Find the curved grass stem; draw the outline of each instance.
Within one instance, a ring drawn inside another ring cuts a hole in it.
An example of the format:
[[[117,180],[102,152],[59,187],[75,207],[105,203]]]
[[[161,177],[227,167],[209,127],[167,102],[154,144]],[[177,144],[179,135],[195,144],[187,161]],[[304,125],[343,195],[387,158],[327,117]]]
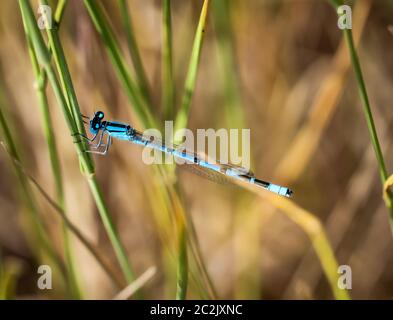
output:
[[[265,200],[275,208],[283,212],[307,234],[316,253],[333,294],[336,299],[343,300],[351,299],[347,290],[338,288],[338,282],[339,276],[337,272],[338,268],[338,263],[320,220],[312,213],[304,209],[291,200],[275,195],[270,194],[265,191],[240,181],[234,181],[240,186],[251,191]]]
[[[382,185],[384,185],[389,176],[387,171],[376,128],[373,116],[363,75],[361,67],[356,48],[355,47],[351,29],[344,29],[343,32],[348,49],[354,73],[356,79],[362,107],[366,121],[371,141],[377,162]],[[389,218],[390,226],[393,235],[393,194],[389,189],[385,198],[385,202],[390,212]],[[339,6],[345,3],[341,0],[330,0],[331,3],[337,10]]]

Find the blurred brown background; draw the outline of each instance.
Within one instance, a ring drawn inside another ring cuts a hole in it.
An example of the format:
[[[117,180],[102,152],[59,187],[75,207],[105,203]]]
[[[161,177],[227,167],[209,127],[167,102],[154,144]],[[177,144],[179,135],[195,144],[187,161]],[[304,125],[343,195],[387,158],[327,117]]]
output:
[[[351,265],[353,277],[351,295],[354,299],[393,298],[393,243],[376,164],[351,67],[334,10],[326,1],[308,0],[230,0],[228,5],[229,19],[220,25],[220,9],[211,5],[196,89],[193,99],[189,124],[189,129],[230,127],[234,123],[251,129],[252,168],[257,177],[291,187],[295,192],[294,201],[322,221],[340,264]],[[331,299],[332,295],[318,260],[305,233],[284,214],[261,199],[238,187],[222,186],[187,173],[181,173],[179,177],[187,211],[192,215],[206,265],[221,298],[270,299]],[[116,141],[107,157],[95,157],[98,177],[133,264],[138,275],[154,264],[158,272],[145,287],[146,298],[171,298],[173,291],[165,256],[171,257],[159,235],[160,225],[152,211],[154,200],[150,185],[161,181],[146,181],[148,167],[141,161],[141,148]],[[43,136],[31,69],[17,1],[8,0],[0,3],[0,85],[2,104],[20,148],[24,166],[51,195],[54,190],[46,144]],[[82,2],[71,0],[67,5],[60,32],[79,102],[84,113],[89,115],[101,108],[109,118],[135,123],[134,114],[109,62],[108,57]],[[390,0],[357,0],[353,7],[353,23],[355,38],[360,38],[359,53],[380,139],[389,172],[392,168],[393,6]],[[15,298],[62,298],[62,291],[56,287],[49,293],[38,290],[36,284],[38,261],[31,252],[23,223],[23,206],[18,197],[16,181],[7,153],[0,149],[0,251],[2,268],[15,270]],[[62,115],[48,86],[52,119],[55,127],[65,184],[67,213],[104,255],[115,261],[110,245],[79,169],[77,158]],[[161,114],[161,1],[129,0],[129,6],[144,65],[147,71],[157,114]],[[175,80],[177,106],[180,101],[194,35],[203,1],[174,0],[172,6]],[[116,292],[94,260],[75,238],[73,242],[78,275],[86,298],[112,298]],[[43,198],[37,194],[40,209],[53,240],[61,251],[59,221]],[[104,1],[104,7],[125,53],[127,48],[116,2]],[[198,298],[191,285],[189,296]]]

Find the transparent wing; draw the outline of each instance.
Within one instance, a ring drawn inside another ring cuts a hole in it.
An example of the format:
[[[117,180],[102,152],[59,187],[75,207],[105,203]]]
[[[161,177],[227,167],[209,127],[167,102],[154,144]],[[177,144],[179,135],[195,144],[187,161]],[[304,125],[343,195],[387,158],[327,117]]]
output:
[[[205,154],[201,152],[197,153],[188,149],[183,146],[165,142],[158,138],[154,136],[144,135],[140,134],[139,139],[143,142],[148,142],[149,146],[159,149],[169,148],[184,152],[191,156],[191,159],[195,157],[206,162],[219,165],[220,169],[220,172],[207,168],[201,165],[196,164],[192,162],[187,162],[183,164],[176,166],[181,169],[185,169],[188,171],[198,175],[212,181],[222,184],[231,184],[232,182],[229,176],[245,176],[254,177],[254,174],[249,170],[243,167],[231,164],[221,164],[220,162],[216,162],[211,159]],[[164,150],[161,151],[165,152]]]
[[[254,177],[254,173],[248,169],[247,169],[243,167],[228,163],[229,164],[223,164],[219,163],[222,168],[226,170],[229,169],[233,172],[238,174],[239,175],[245,175],[250,177]]]
[[[216,171],[191,163],[187,163],[177,166],[178,169],[183,169],[213,182],[224,185],[232,184],[232,182],[226,175]]]

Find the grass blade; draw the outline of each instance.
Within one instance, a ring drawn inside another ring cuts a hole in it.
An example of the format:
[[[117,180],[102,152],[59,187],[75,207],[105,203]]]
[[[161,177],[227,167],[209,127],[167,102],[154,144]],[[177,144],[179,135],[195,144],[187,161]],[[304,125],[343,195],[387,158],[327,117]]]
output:
[[[168,120],[173,118],[175,107],[175,89],[173,75],[173,65],[172,42],[172,33],[171,10],[171,0],[164,0],[162,4],[162,100],[164,120]]]
[[[27,39],[28,47],[34,75],[36,83],[36,88],[45,139],[47,143],[52,172],[54,179],[57,201],[63,210],[65,206],[62,176],[60,166],[59,157],[55,140],[54,132],[50,117],[48,102],[45,90],[47,81],[45,71],[41,71],[30,39]],[[76,299],[81,299],[82,294],[79,288],[73,257],[70,245],[70,241],[67,228],[65,224],[63,224],[63,236],[64,250],[69,280],[68,284],[72,297]],[[59,9],[65,9],[64,6]]]
[[[58,72],[60,80],[62,84],[63,90],[63,95],[65,96],[68,103],[68,107],[70,110],[77,129],[79,133],[86,134],[84,124],[82,120],[81,113],[79,105],[71,78],[71,77],[66,61],[64,51],[62,47],[57,28],[46,28],[49,41],[49,46],[53,56]],[[41,0],[40,3],[44,5],[48,5],[48,0]],[[86,156],[90,158],[89,160],[92,165],[90,155]]]
[[[382,185],[384,185],[389,176],[386,167],[383,155],[381,149],[371,108],[365,83],[359,59],[355,46],[351,29],[344,29],[343,32],[344,36],[349,52],[357,84],[363,111],[367,124],[368,129],[377,162]],[[389,218],[391,231],[393,235],[393,193],[388,189],[385,199],[385,202],[390,212]],[[340,0],[331,0],[331,2],[336,9],[344,2]]]
[[[85,4],[94,23],[104,42],[112,62],[112,63],[117,71],[117,74],[130,100],[137,103],[133,103],[140,121],[146,127],[150,126],[154,127],[158,127],[155,119],[149,114],[147,107],[141,106],[141,101],[138,97],[138,92],[134,90],[134,86],[126,69],[123,57],[121,56],[119,47],[115,40],[113,33],[110,29],[98,5],[93,1],[85,0]],[[182,230],[184,226],[181,224],[177,224],[178,228],[179,257],[178,264],[178,298],[184,298],[186,293],[188,272],[186,237]],[[168,186],[167,187],[169,192],[173,194],[174,191]],[[175,212],[179,209],[174,208]],[[179,203],[177,208],[180,208]],[[162,190],[161,190],[161,192],[167,192]]]
[[[179,223],[178,226],[178,232],[177,230],[179,247],[178,250],[178,257],[177,280],[177,285],[176,300],[185,300],[187,291],[188,281],[188,265],[187,242],[187,234],[185,226],[185,223]]]
[[[84,145],[79,138],[74,141],[75,148],[85,174],[91,191],[107,233],[116,254],[119,263],[126,278],[129,282],[133,281],[134,275],[128,260],[126,250],[121,242],[102,194],[102,192],[96,180],[93,163],[86,153]],[[20,8],[35,50],[39,63],[44,67],[58,103],[62,110],[66,120],[71,136],[75,137],[78,132],[78,128],[70,111],[60,85],[50,62],[50,55],[39,31],[29,2],[25,0],[19,0]],[[56,43],[56,36],[53,40],[54,47],[52,48],[61,66],[60,70],[65,71],[69,74],[67,65],[64,56],[55,50],[61,50],[61,47],[55,47],[60,43]],[[73,106],[77,106],[77,102],[73,101]],[[68,81],[67,77],[64,78]]]
[[[147,102],[150,102],[150,94],[149,87],[146,74],[139,51],[136,39],[134,33],[131,17],[129,13],[129,9],[128,5],[127,0],[118,0],[121,15],[123,22],[123,27],[126,33],[127,43],[129,51],[134,67],[139,84],[143,95]]]
[[[37,189],[44,198],[52,207],[62,220],[67,227],[78,239],[86,248],[97,261],[98,263],[106,273],[113,283],[119,287],[123,286],[123,281],[119,279],[116,273],[113,272],[110,266],[106,260],[102,257],[98,249],[93,245],[89,241],[78,228],[77,226],[73,224],[64,210],[62,206],[52,199],[45,191],[43,187],[29,174],[26,171],[21,164],[17,159],[13,158],[11,154],[5,145],[1,142],[2,145],[15,165],[20,168],[21,171],[27,178]]]
[[[186,299],[186,296],[188,284],[188,258],[187,237],[187,233],[186,218],[184,210],[177,193],[170,189],[169,191],[176,223],[176,229],[178,246],[177,251],[178,251],[177,270],[177,281],[176,300],[182,300]]]
[[[338,108],[340,98],[343,94],[347,80],[349,71],[351,67],[351,63],[346,50],[345,40],[343,39],[337,48],[329,70],[321,84],[310,106],[306,121],[297,132],[291,142],[290,146],[286,151],[286,156],[281,159],[276,168],[274,175],[278,180],[282,180],[289,184],[293,183],[304,173],[317,149],[334,115]],[[370,3],[366,1],[359,3],[353,13],[353,21],[356,21],[356,26],[355,43],[359,43],[365,25],[370,11]]]
[[[261,190],[252,185],[239,181],[235,181],[238,185],[247,189],[259,196],[277,209],[283,212],[307,234],[320,261],[323,270],[335,298],[341,300],[345,300],[350,299],[348,291],[340,289],[337,284],[339,276],[337,272],[338,268],[338,264],[324,229],[319,219],[315,215],[299,206],[291,200],[275,195],[270,194],[263,190]]]
[[[67,0],[59,0],[57,4],[54,16],[54,19],[58,27],[60,26],[61,21],[63,17],[64,12],[66,4],[67,4]]]
[[[158,127],[155,123],[155,121],[151,113],[150,107],[144,98],[138,85],[137,86],[131,78],[126,66],[125,60],[121,53],[119,46],[114,36],[113,32],[110,28],[99,6],[98,2],[91,0],[84,0],[85,5],[94,24],[104,43],[107,50],[108,54],[117,76],[126,92],[128,98],[133,107],[139,120],[144,128]]]
[[[210,0],[205,0],[202,8],[195,36],[192,50],[187,74],[185,84],[181,105],[180,109],[176,117],[175,124],[175,133],[178,130],[187,126],[191,102],[191,99],[195,89],[197,74],[197,70],[198,70],[205,30]]]

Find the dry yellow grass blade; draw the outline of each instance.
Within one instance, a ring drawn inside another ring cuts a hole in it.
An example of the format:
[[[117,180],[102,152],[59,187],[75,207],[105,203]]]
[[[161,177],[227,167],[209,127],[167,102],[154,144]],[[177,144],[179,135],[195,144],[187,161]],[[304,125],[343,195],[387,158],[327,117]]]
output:
[[[306,122],[296,135],[286,155],[276,168],[275,176],[288,183],[295,181],[305,169],[317,147],[321,138],[333,115],[338,105],[338,102],[342,94],[347,74],[351,66],[345,43],[343,38],[340,44],[333,59],[331,71],[327,74],[324,82],[314,99]],[[355,43],[358,44],[368,16],[370,9],[371,1],[367,0],[358,2],[355,8],[353,16],[354,26],[354,35]]]
[[[333,249],[337,249],[342,243],[348,231],[353,223],[355,223],[359,211],[369,199],[369,195],[374,186],[368,182],[375,180],[376,171],[373,165],[375,161],[371,144],[364,154],[358,167],[348,182],[345,194],[337,201],[324,223],[324,227],[326,231],[330,236],[330,243]],[[292,275],[292,279],[288,281],[288,285],[284,297],[291,297],[295,291],[297,286],[300,282],[307,283],[308,290],[314,293],[322,275],[318,267],[310,264],[315,260],[311,248],[304,253],[300,262],[296,270]]]
[[[309,238],[316,253],[332,290],[333,294],[336,299],[350,299],[348,292],[339,288],[337,285],[338,281],[338,264],[324,229],[319,219],[315,215],[301,207],[291,200],[267,192],[253,185],[237,180],[236,183],[256,194],[269,203],[275,208],[283,212],[305,232]]]

